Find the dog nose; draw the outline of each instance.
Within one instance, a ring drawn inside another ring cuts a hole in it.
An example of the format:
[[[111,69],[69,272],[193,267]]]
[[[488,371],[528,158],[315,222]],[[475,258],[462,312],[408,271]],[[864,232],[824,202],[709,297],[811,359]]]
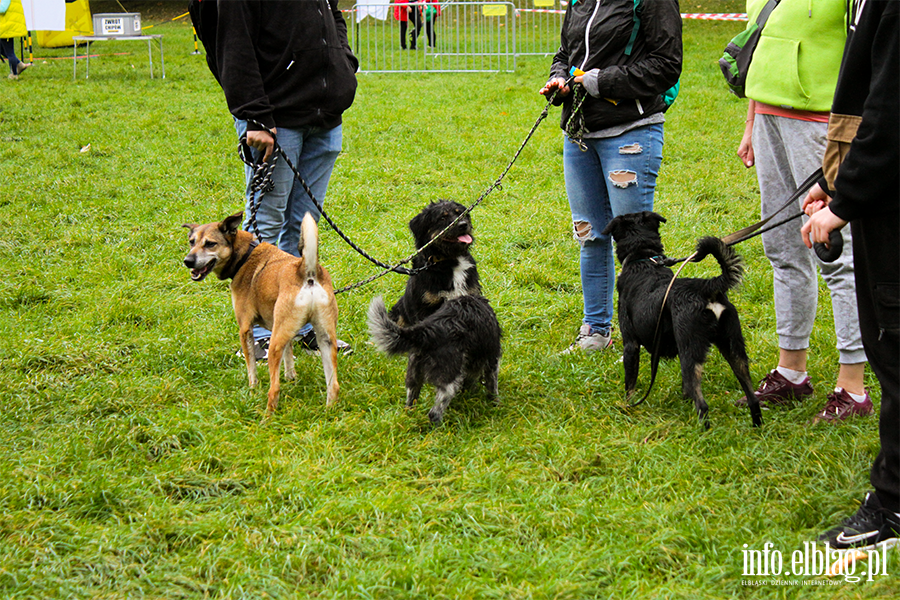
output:
[[[190,268],[194,268],[196,262],[196,258],[193,254],[189,254],[183,261],[186,267]]]

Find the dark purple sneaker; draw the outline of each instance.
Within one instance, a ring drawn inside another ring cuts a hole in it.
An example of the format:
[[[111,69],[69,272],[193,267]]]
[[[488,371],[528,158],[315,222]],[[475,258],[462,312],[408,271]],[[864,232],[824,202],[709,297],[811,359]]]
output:
[[[800,401],[814,393],[809,376],[801,384],[795,384],[789,381],[774,369],[764,377],[755,391],[761,408],[769,408],[773,406],[787,406],[796,401]],[[739,406],[747,406],[746,397],[742,397],[735,404]]]
[[[841,421],[854,416],[866,416],[873,415],[875,411],[867,391],[863,402],[856,402],[846,391],[841,388],[836,388],[834,392],[828,394],[825,407],[817,414],[813,420],[813,424],[823,421],[833,422]]]

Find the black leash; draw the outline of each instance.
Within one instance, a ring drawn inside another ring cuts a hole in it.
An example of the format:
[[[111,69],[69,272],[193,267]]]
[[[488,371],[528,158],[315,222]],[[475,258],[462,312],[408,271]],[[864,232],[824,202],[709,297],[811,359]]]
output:
[[[255,201],[251,201],[251,214],[248,220],[255,229],[254,233],[259,237],[259,233],[256,224],[256,215],[264,194],[274,188],[274,183],[271,179],[277,158],[281,156],[316,207],[334,231],[355,250],[368,260],[388,271],[392,270],[402,274],[411,275],[418,271],[404,268],[400,266],[409,260],[405,260],[393,266],[374,258],[353,242],[337,225],[326,212],[322,204],[316,197],[297,169],[292,163],[277,141],[275,133],[264,125],[254,120],[248,120],[260,127],[275,139],[273,160],[268,163],[263,162],[261,152],[254,162],[248,161],[244,155],[247,147],[246,136],[240,138],[239,152],[243,161],[254,169],[250,185],[251,192],[260,192],[254,195]]]
[[[731,246],[771,230],[803,215],[802,211],[766,228],[762,228],[779,213],[795,202],[813,186],[823,175],[823,168],[819,168],[806,178],[782,206],[768,217],[759,222],[731,234],[722,239],[727,245]],[[823,262],[832,262],[838,258],[842,252],[843,246],[843,239],[839,230],[833,230],[830,235],[828,245],[817,242],[814,245],[814,251]]]
[[[654,334],[654,348],[651,354],[651,381],[643,397],[637,401],[627,406],[630,408],[636,407],[645,401],[650,394],[653,388],[658,370],[658,366],[660,361],[659,346],[661,340],[660,331],[660,327],[664,312],[665,303],[674,284],[681,271],[696,254],[696,252],[689,256],[683,259],[676,260],[683,263],[675,273],[669,283],[663,298],[658,316]],[[673,260],[666,257],[660,257],[660,260],[650,259],[653,263],[667,267],[677,263],[670,262]]]
[[[274,188],[274,182],[272,178],[277,161],[277,155],[273,156],[270,162],[264,161],[262,152],[254,161],[253,155],[247,142],[246,141],[246,134],[240,138],[238,150],[241,160],[253,170],[249,185],[251,193],[250,209],[248,217],[248,224],[252,229],[258,241],[262,240],[258,227],[257,215],[263,196]]]
[[[275,141],[273,150],[281,156],[314,204],[333,230],[352,248],[363,257],[384,270],[368,278],[336,290],[335,294],[351,290],[367,284],[385,275],[391,271],[407,275],[413,275],[430,267],[428,264],[416,269],[409,269],[401,266],[409,262],[456,225],[458,221],[466,216],[475,208],[494,190],[501,187],[502,182],[534,134],[541,122],[548,116],[550,107],[557,93],[555,90],[541,113],[500,176],[469,206],[439,233],[415,252],[393,266],[372,257],[350,239],[337,225],[325,211],[321,203],[315,196],[297,169],[277,142],[276,134],[264,125],[254,120],[250,121],[271,135]],[[275,166],[267,167],[260,166],[261,158],[254,162],[248,162],[245,157],[246,137],[243,136],[239,146],[239,152],[243,161],[255,169],[254,176],[251,180],[251,191],[253,191],[253,183],[258,174],[260,190],[265,187],[267,182],[273,186],[271,176]],[[262,194],[256,194],[256,201],[251,203],[250,223],[256,228],[256,213],[261,203]],[[259,238],[258,230],[254,232]],[[268,186],[267,192],[273,188]]]
[[[823,174],[822,169],[819,168],[808,176],[792,194],[783,205],[770,215],[758,222],[727,235],[721,239],[730,247],[774,229],[803,216],[802,211],[772,224],[766,226],[773,218],[793,204],[815,184]],[[839,230],[835,230],[830,233],[828,245],[817,242],[814,245],[814,251],[823,262],[832,262],[840,256],[843,248],[843,239]],[[688,258],[681,258],[677,259],[667,258],[669,266],[685,261]]]

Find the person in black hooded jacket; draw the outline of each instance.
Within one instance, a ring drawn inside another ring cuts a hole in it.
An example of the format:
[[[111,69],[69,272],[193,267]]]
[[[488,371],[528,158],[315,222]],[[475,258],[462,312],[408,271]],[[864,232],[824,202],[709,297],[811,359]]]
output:
[[[561,127],[573,143],[564,143],[563,161],[567,195],[569,200],[575,240],[579,243],[584,312],[581,330],[567,351],[595,351],[610,347],[615,275],[612,244],[609,236],[601,233],[611,219],[618,215],[652,209],[655,184],[662,157],[664,111],[669,107],[663,96],[678,84],[682,66],[681,19],[677,0],[572,0],[566,10],[561,35],[561,45],[553,60],[549,80],[539,92],[563,105]],[[573,84],[568,83],[570,76],[575,75]]]
[[[238,136],[245,139],[254,160],[272,160],[275,140],[301,174],[317,200],[324,203],[329,180],[342,144],[342,113],[352,105],[357,87],[356,74],[359,63],[349,47],[346,23],[338,7],[338,0],[192,0],[189,8],[195,28],[206,49],[209,68],[223,89],[228,107],[234,118]],[[268,242],[293,255],[299,255],[300,225],[307,211],[318,220],[320,213],[300,182],[295,177],[285,160],[276,160],[273,176],[274,189],[262,195],[256,214],[256,222],[261,241]],[[245,168],[247,206],[244,227],[248,229],[252,206],[258,198],[249,188],[253,170],[248,164]],[[269,332],[258,327],[254,332],[257,343],[257,358],[265,358]],[[314,350],[315,341],[311,329],[302,332],[305,344]],[[348,353],[350,346],[338,340],[339,352]]]
[[[867,357],[881,387],[879,433],[881,446],[869,472],[872,487],[857,511],[838,526],[822,534],[818,539],[837,549],[890,547],[900,541],[900,58],[900,4],[891,0],[865,0],[855,5],[830,116],[823,168],[826,177],[812,189],[803,203],[810,217],[800,231],[808,248],[815,242],[829,243],[830,232],[851,224],[860,328]]]

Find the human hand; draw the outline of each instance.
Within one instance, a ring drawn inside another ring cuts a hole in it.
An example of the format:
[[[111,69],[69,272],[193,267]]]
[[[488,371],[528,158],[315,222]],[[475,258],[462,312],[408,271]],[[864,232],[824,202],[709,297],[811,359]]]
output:
[[[249,146],[258,150],[264,152],[263,161],[266,162],[271,156],[274,150],[275,137],[265,130],[248,130],[246,133],[246,139]],[[273,128],[272,133],[277,135],[277,130]]]
[[[812,248],[813,242],[817,242],[829,245],[829,235],[834,230],[838,230],[847,225],[848,222],[833,214],[828,206],[826,206],[814,213],[801,229],[801,235],[805,245],[809,248]]]
[[[811,216],[826,207],[830,201],[830,197],[822,189],[820,185],[816,182],[809,191],[802,204],[801,208],[806,214]]]
[[[568,94],[570,90],[566,84],[566,80],[560,77],[556,77],[547,82],[539,92],[546,97],[552,95],[554,91],[559,91],[560,95],[564,96]]]
[[[751,168],[755,163],[755,156],[752,143],[752,124],[746,128],[738,149],[737,154],[741,159],[746,168]]]

